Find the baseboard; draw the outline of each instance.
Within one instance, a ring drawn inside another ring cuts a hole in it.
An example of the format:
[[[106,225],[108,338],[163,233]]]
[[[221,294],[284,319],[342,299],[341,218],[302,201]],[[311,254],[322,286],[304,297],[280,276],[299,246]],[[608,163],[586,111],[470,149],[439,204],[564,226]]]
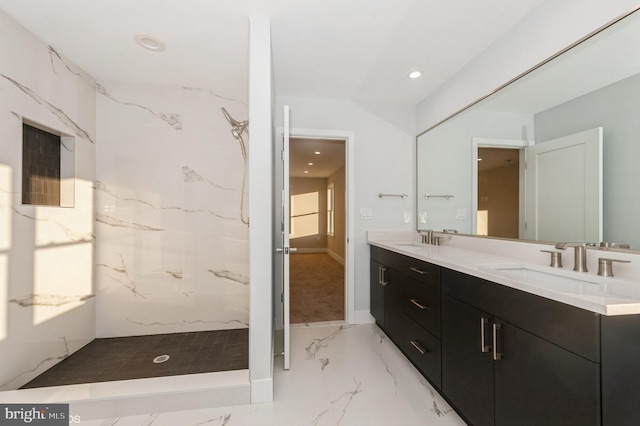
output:
[[[318,253],[325,254],[329,251],[325,248],[296,248],[296,252],[293,254],[313,254]]]
[[[335,252],[328,250],[327,253],[328,255],[339,263],[344,266],[345,264],[345,259],[337,255]]]
[[[375,323],[375,318],[371,315],[369,310],[358,310],[360,311],[355,311],[355,324],[366,324]]]
[[[295,254],[328,254],[331,258],[335,260],[339,263],[344,266],[345,264],[345,258],[341,257],[334,252],[326,248],[296,248]]]
[[[251,403],[253,404],[269,402],[273,401],[273,378],[266,378],[268,379],[254,380],[251,381]]]

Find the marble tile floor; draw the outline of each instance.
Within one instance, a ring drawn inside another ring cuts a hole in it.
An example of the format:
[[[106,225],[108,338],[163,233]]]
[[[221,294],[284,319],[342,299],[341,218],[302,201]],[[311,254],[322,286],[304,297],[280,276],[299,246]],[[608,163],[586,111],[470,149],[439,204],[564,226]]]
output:
[[[275,425],[282,426],[360,426],[393,425],[464,426],[464,422],[406,359],[377,326],[370,324],[350,326],[342,325],[315,326],[307,324],[293,327],[291,333],[291,370],[283,371],[281,358],[276,358],[274,376],[274,401],[269,403],[240,405],[187,411],[155,413],[117,418],[81,421],[82,426],[185,426],[189,425],[228,426],[244,425],[257,426]]]

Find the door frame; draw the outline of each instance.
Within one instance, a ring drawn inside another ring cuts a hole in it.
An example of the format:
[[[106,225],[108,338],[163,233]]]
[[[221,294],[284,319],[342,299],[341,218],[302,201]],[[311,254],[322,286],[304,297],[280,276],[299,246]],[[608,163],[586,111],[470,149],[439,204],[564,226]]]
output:
[[[289,131],[289,138],[328,139],[345,140],[345,146],[345,235],[345,323],[354,324],[356,320],[355,315],[355,217],[355,172],[354,168],[355,160],[355,133],[351,131],[296,128],[291,127]],[[282,139],[284,131],[282,127],[276,127],[276,151],[282,151]],[[279,207],[279,200],[276,198],[274,206]],[[278,191],[274,191],[275,198],[279,196]]]
[[[524,149],[534,144],[525,140],[496,139],[472,137],[472,154],[471,158],[472,182],[471,195],[472,193],[471,206],[471,235],[477,235],[478,191],[478,148],[489,148],[516,149],[520,150],[519,192],[519,237],[523,239],[524,233],[524,224],[526,223],[525,196],[525,166],[526,162]]]

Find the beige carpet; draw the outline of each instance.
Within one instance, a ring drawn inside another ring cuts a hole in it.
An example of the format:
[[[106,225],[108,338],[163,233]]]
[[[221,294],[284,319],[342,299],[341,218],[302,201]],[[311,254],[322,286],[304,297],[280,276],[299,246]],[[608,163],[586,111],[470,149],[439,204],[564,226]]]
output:
[[[344,307],[344,267],[327,254],[291,254],[290,259],[290,324],[341,320],[345,320]]]

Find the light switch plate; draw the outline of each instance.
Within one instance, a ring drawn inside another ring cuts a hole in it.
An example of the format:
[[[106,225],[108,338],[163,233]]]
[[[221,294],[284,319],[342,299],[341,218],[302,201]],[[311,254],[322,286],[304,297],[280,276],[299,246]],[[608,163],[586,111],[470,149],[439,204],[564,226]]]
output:
[[[368,220],[372,219],[372,209],[370,208],[361,208],[360,211],[360,219],[363,220]]]
[[[466,218],[466,209],[462,208],[458,208],[456,214],[456,219],[461,220],[467,219]]]
[[[404,223],[408,224],[411,223],[411,219],[412,217],[411,212],[404,212]]]

